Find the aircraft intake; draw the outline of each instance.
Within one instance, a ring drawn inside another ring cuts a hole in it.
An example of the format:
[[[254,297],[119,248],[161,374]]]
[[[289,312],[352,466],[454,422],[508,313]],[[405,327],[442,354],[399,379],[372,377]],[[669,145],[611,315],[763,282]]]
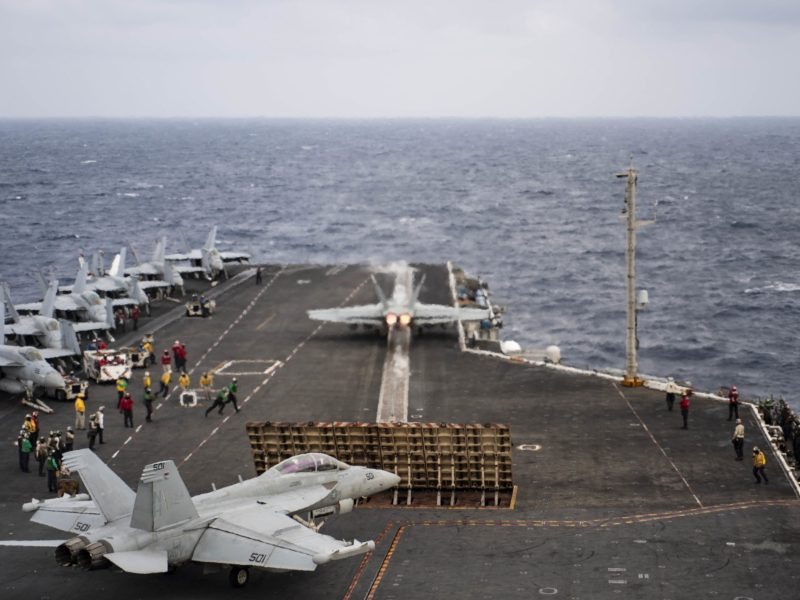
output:
[[[337,505],[337,510],[335,511],[339,514],[345,514],[353,511],[354,505],[354,500],[350,498],[346,498],[339,501]]]
[[[106,543],[102,541],[91,543],[77,552],[77,564],[85,570],[95,570],[109,567],[110,563],[104,556],[108,552],[112,551]]]
[[[56,547],[55,552],[55,558],[58,565],[65,566],[69,566],[77,562],[77,556],[80,550],[84,549],[88,544],[88,540],[80,536],[78,537],[72,538]]]

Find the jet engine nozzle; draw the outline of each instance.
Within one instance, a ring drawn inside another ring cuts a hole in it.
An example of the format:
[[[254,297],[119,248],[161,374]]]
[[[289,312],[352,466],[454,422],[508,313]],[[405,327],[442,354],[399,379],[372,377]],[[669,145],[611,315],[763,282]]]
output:
[[[392,327],[397,323],[398,318],[396,314],[391,312],[390,312],[386,314],[385,319],[387,326]]]
[[[407,313],[404,313],[399,316],[399,323],[401,326],[406,327],[410,325],[412,320],[411,315]]]
[[[88,545],[88,540],[82,537],[75,537],[59,545],[55,550],[55,558],[58,565],[65,566],[69,566],[77,562],[77,554]]]
[[[103,556],[111,550],[109,548],[103,540],[90,544],[78,551],[76,559],[79,566],[85,570],[95,570],[103,568],[108,568],[111,563]]]

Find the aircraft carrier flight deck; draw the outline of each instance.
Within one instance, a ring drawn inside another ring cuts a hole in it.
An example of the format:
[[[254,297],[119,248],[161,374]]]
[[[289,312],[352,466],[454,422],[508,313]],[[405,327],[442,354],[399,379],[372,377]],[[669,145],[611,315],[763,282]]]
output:
[[[144,598],[317,598],[321,599],[522,598],[689,598],[742,599],[793,598],[800,587],[800,503],[748,407],[741,411],[746,431],[746,460],[735,462],[726,406],[710,400],[694,399],[686,431],[678,411],[667,412],[663,393],[461,350],[457,333],[450,327],[410,337],[407,421],[431,423],[498,423],[510,426],[515,492],[512,505],[478,507],[473,501],[438,507],[427,503],[371,501],[327,522],[322,531],[339,539],[376,540],[374,553],[321,566],[313,573],[254,573],[246,588],[230,589],[225,570],[204,574],[202,566],[187,565],[165,575],[132,575],[113,568],[92,572],[56,565],[52,547],[0,547],[0,597],[5,599]],[[161,302],[152,317],[116,340],[127,345],[153,330],[157,356],[177,339],[185,343],[193,388],[202,372],[215,370],[217,386],[238,377],[240,413],[228,405],[221,416],[215,411],[205,417],[206,399],[193,407],[180,406],[175,393],[158,400],[152,423],[144,423],[140,369],[133,374],[134,429],[124,429],[113,384],[90,386],[87,413],[106,406],[105,444],[96,446],[97,452],[134,490],[144,464],[172,458],[192,495],[256,475],[245,425],[249,422],[377,422],[387,345],[385,334],[309,320],[306,310],[376,302],[368,266],[262,266],[263,282],[256,286],[251,266],[213,289],[217,311],[209,318],[185,318],[182,304]],[[47,498],[45,478],[19,472],[14,438],[28,408],[6,400],[0,407],[6,450],[2,455],[4,478],[0,499],[3,516],[2,540],[63,540],[68,536],[31,522],[20,506],[34,497]],[[426,275],[420,301],[453,305],[447,265],[414,265]],[[42,429],[65,429],[75,419],[71,403],[50,402],[56,413],[42,416]],[[754,485],[748,449],[755,444],[766,450],[769,485]],[[75,448],[88,446],[84,432],[78,431]],[[157,363],[151,369],[156,380],[161,370]]]

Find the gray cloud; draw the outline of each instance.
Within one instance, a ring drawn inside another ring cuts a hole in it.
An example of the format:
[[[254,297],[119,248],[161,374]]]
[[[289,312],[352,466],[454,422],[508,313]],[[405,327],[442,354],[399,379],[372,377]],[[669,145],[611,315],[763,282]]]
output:
[[[800,82],[800,5],[781,1],[749,3],[738,0],[668,1],[577,0],[424,2],[417,0],[396,3],[355,0],[234,1],[144,0],[0,0],[0,77],[4,83],[0,112],[4,116],[331,116],[354,117],[405,116],[530,116],[795,114]]]

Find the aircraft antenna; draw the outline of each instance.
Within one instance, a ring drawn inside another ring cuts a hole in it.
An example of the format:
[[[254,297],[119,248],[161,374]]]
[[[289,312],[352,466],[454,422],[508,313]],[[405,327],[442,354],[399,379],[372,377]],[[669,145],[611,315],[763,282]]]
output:
[[[626,348],[626,369],[622,384],[630,387],[641,386],[644,382],[638,375],[638,360],[637,313],[647,305],[648,299],[647,291],[642,289],[637,302],[636,277],[636,229],[640,227],[654,223],[654,220],[646,221],[636,221],[636,189],[638,178],[638,174],[632,162],[626,172],[617,174],[616,177],[626,179],[625,205],[622,212],[626,220],[627,238],[626,252],[627,274],[627,325]]]

